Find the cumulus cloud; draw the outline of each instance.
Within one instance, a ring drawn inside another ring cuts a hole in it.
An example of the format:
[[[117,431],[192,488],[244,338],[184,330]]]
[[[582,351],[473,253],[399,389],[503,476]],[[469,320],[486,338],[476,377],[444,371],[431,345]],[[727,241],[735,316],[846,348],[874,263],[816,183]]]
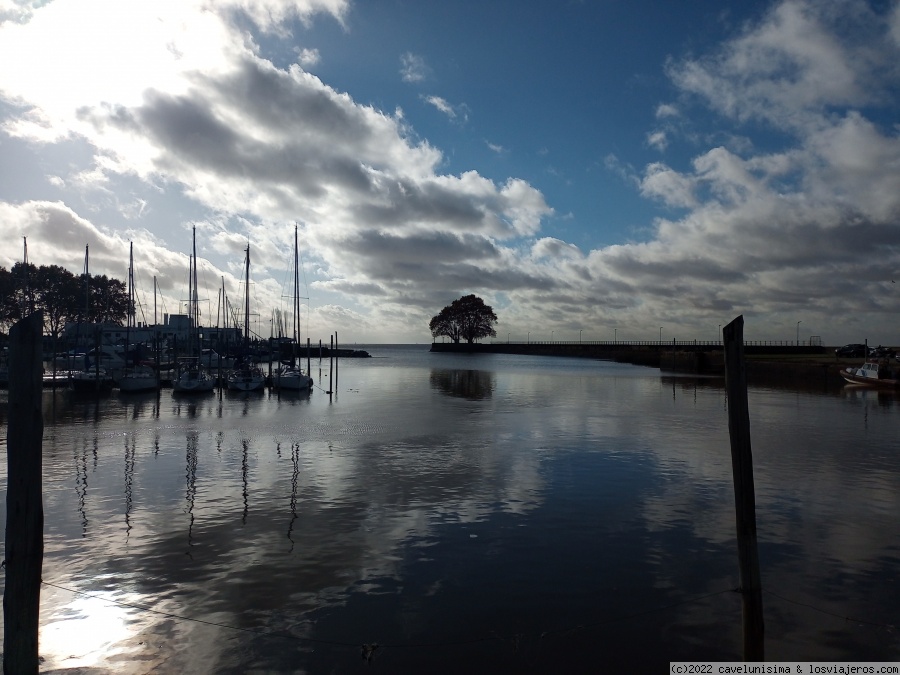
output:
[[[319,50],[317,49],[302,48],[297,50],[298,56],[298,63],[305,68],[308,68],[318,64],[321,58]]]

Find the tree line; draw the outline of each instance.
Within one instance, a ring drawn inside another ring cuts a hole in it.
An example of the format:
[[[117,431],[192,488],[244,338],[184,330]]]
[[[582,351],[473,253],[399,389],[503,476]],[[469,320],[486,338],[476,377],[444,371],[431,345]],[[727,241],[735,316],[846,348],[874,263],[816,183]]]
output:
[[[41,266],[21,262],[15,264],[10,271],[0,266],[0,329],[7,334],[11,326],[24,317],[38,310],[44,311],[45,334],[58,338],[67,324],[75,322],[124,324],[133,308],[130,304],[126,285],[123,281],[103,275],[74,274],[59,265]]]

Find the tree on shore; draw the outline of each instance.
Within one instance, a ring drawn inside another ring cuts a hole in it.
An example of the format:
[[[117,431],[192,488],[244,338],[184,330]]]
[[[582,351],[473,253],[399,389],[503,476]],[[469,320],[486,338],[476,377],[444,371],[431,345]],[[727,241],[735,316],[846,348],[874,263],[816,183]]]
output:
[[[482,299],[471,294],[455,300],[431,319],[429,326],[433,337],[447,336],[455,343],[465,340],[469,344],[480,338],[497,336],[493,325],[499,320],[490,306],[486,305]]]
[[[44,310],[45,332],[55,337],[59,336],[67,323],[79,321],[117,323],[121,325],[129,314],[129,300],[125,283],[119,280],[102,275],[89,276],[86,294],[84,275],[76,276],[64,268],[56,265],[38,267],[33,265],[19,262],[9,271],[0,266],[0,326],[8,330],[9,326],[36,310]],[[85,311],[86,295],[88,306]]]

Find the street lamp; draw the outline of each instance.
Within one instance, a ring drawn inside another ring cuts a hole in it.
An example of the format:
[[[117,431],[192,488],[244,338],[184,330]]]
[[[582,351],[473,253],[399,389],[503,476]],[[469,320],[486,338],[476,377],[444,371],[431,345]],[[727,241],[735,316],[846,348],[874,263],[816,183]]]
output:
[[[614,343],[617,343],[617,328],[614,328]]]
[[[580,329],[579,332],[579,343],[581,343],[582,339],[582,330],[584,329]]]
[[[801,321],[797,321],[797,332],[796,337],[797,335],[796,342],[797,340],[797,345],[798,347],[800,343],[799,338],[799,327],[801,322],[802,324],[802,319]]]
[[[662,339],[662,332],[663,328],[661,326],[659,329],[659,340],[661,343]]]
[[[722,340],[721,325],[720,323],[718,326],[718,338],[721,344]]]

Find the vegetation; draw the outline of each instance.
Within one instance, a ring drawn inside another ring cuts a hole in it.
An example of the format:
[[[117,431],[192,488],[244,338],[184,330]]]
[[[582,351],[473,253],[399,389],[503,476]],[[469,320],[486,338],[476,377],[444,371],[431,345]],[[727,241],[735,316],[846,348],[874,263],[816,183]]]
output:
[[[450,305],[445,307],[435,316],[431,320],[429,326],[433,337],[446,336],[458,344],[462,339],[470,344],[480,338],[497,336],[494,324],[499,320],[490,306],[486,305],[482,299],[474,295],[467,295],[453,301]]]
[[[105,275],[76,275],[57,265],[36,267],[32,264],[16,263],[10,271],[0,266],[0,325],[6,333],[15,322],[37,310],[44,310],[45,332],[55,338],[59,336],[68,323],[74,322],[123,324],[129,314],[129,300],[125,283]]]

